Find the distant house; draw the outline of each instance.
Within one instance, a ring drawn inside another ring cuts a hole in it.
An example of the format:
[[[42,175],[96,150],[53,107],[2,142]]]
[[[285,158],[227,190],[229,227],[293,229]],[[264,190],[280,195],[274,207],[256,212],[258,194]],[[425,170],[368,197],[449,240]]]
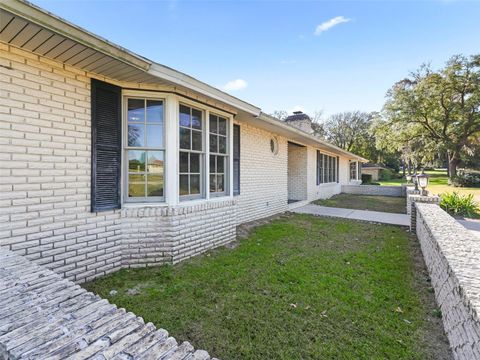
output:
[[[378,181],[380,178],[381,171],[389,169],[381,165],[373,163],[363,163],[361,167],[362,174],[368,174],[372,176],[372,181]]]
[[[341,184],[359,184],[362,158],[313,136],[305,114],[297,113],[285,123],[262,112],[260,108],[221,91],[187,75],[133,53],[37,7],[27,2],[12,0],[0,3],[0,105],[2,173],[1,202],[4,225],[0,234],[0,245],[48,266],[66,277],[79,282],[122,268],[176,262],[235,239],[238,224],[283,212],[294,206],[341,192]]]

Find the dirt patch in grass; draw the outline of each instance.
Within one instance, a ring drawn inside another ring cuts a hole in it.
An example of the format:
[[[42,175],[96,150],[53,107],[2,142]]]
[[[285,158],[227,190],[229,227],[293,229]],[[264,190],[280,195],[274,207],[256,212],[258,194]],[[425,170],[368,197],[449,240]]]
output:
[[[328,199],[314,201],[313,203],[319,205],[323,206],[353,209],[376,211],[395,213],[406,213],[406,200],[402,197],[378,196],[366,195],[346,194],[342,193],[334,196]]]
[[[252,225],[246,230],[245,237],[234,249],[220,248],[177,265],[124,270],[86,284],[85,287],[167,330],[180,341],[189,340],[195,347],[209,351],[211,355],[225,359],[450,359],[448,348],[439,317],[435,317],[436,308],[416,241],[404,228],[296,214],[280,216],[261,226]],[[134,288],[140,291],[135,295],[128,295],[127,290]],[[109,295],[110,290],[117,290],[116,296]]]

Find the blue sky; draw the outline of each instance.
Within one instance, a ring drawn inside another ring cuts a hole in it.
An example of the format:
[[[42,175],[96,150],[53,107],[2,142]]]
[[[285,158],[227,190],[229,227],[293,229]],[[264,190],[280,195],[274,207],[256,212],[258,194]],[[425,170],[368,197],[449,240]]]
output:
[[[411,1],[334,1],[181,1],[54,1],[32,0],[39,6],[143,56],[186,73],[212,85],[225,89],[233,95],[260,107],[267,113],[279,109],[290,111],[298,107],[308,112],[323,110],[326,115],[337,112],[357,109],[367,111],[380,110],[384,102],[385,93],[393,83],[405,76],[424,62],[431,62],[434,67],[440,67],[452,54],[461,53],[468,55],[480,52],[480,2],[447,0],[415,2]]]

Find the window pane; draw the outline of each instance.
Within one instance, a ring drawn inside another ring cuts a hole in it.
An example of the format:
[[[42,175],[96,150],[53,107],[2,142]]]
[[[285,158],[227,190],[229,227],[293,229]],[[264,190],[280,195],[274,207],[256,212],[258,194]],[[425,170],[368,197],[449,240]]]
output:
[[[163,195],[164,183],[164,178],[163,174],[148,174],[147,185],[147,196],[151,197],[155,196],[158,197],[162,197]]]
[[[143,174],[129,174],[129,185],[128,187],[129,197],[144,197],[145,195],[145,175]]]
[[[186,152],[180,152],[180,172],[183,173],[187,173],[188,171],[188,153]]]
[[[149,173],[162,174],[163,176],[164,168],[164,155],[163,151],[148,151],[147,155],[148,159],[148,169],[147,169]]]
[[[129,124],[128,127],[128,146],[130,146],[141,147],[145,145],[144,142],[144,125],[142,124]]]
[[[225,118],[219,118],[218,125],[218,133],[224,135],[226,135],[227,129],[226,131],[227,126],[226,125],[227,123]]]
[[[190,108],[186,106],[182,105],[180,105],[180,126],[189,127],[191,126],[190,115]]]
[[[192,128],[197,129],[202,129],[202,111],[196,109],[192,109]]]
[[[200,173],[200,154],[194,153],[190,153],[190,173]]]
[[[210,133],[215,133],[215,135],[218,131],[217,130],[217,116],[213,115],[210,115],[210,119],[209,128]]]
[[[193,130],[191,131],[192,137],[192,150],[202,151],[202,132]]]
[[[225,191],[224,186],[224,175],[217,175],[217,190],[218,192],[222,192]]]
[[[211,176],[210,174],[210,192],[215,192],[216,190],[216,175],[212,174]]]
[[[188,175],[180,175],[180,195],[187,195],[189,194],[188,183]]]
[[[190,194],[200,194],[200,175],[190,175]]]
[[[144,122],[145,116],[145,101],[142,99],[128,99],[128,121],[131,122],[131,121],[136,122]]]
[[[217,159],[217,173],[224,173],[225,165],[225,159],[227,159],[223,156],[218,156]]]
[[[210,140],[210,146],[209,144],[210,152],[216,153],[217,151],[218,153],[218,139],[217,135],[210,134],[209,138]]]
[[[130,150],[128,152],[129,172],[144,172],[145,170],[145,153],[144,151]]]
[[[146,108],[147,116],[147,122],[163,122],[163,101],[153,100],[147,100],[147,110]]]
[[[190,141],[190,135],[191,131],[190,129],[180,128],[180,148],[185,149],[189,149],[191,148]]]
[[[220,136],[218,137],[219,143],[219,147],[218,152],[224,154],[226,154],[227,150],[226,141],[226,137]]]
[[[154,147],[163,148],[163,126],[161,125],[148,125],[146,126],[147,130],[147,146],[150,147]]]
[[[210,170],[209,168],[210,173],[215,173],[216,171],[216,156],[214,155],[210,155]]]

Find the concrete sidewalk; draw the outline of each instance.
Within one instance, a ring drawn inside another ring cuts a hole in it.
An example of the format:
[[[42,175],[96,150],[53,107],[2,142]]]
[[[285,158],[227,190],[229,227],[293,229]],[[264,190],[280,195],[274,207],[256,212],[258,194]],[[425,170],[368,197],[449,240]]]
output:
[[[311,215],[324,216],[337,217],[358,220],[405,226],[410,226],[410,216],[405,214],[390,213],[373,211],[359,210],[340,208],[328,207],[310,204],[291,210],[296,213],[311,214]]]

